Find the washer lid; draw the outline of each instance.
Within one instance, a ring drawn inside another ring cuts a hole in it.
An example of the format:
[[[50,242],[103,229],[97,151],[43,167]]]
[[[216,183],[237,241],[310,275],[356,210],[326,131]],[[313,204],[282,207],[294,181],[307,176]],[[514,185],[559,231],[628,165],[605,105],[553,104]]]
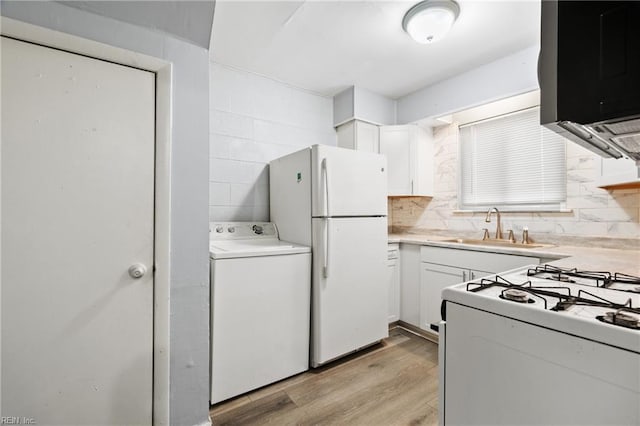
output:
[[[210,241],[210,257],[213,259],[220,259],[263,256],[280,255],[304,253],[308,253],[312,250],[308,247],[280,240],[276,238],[266,238],[262,239],[224,240]]]

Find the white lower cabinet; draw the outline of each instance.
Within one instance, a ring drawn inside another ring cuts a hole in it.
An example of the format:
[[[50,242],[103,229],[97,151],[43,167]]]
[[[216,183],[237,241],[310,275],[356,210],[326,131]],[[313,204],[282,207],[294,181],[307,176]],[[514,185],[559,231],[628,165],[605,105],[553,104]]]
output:
[[[420,327],[420,245],[410,244],[400,244],[400,320],[416,327]]]
[[[446,287],[467,281],[476,280],[489,275],[532,264],[538,264],[540,259],[536,257],[493,253],[439,247],[423,246],[420,250],[420,275],[419,296],[419,327],[424,330],[436,333],[440,319],[441,292]]]
[[[388,323],[392,323],[398,321],[400,317],[400,265],[399,244],[388,244],[388,266],[387,270],[388,288]]]
[[[472,270],[458,267],[448,266],[425,262],[421,262],[421,273],[420,275],[421,287],[420,309],[421,315],[420,327],[427,330],[437,332],[438,330],[438,324],[441,318],[440,309],[441,292],[445,287],[467,281],[481,278],[481,277],[492,274],[492,272]]]

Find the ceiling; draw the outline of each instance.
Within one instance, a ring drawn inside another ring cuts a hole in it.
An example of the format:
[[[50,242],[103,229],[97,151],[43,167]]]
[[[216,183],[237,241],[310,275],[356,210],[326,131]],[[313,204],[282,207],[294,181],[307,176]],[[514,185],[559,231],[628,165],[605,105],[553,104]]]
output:
[[[269,77],[329,97],[353,84],[392,98],[398,98],[424,87],[539,43],[540,0],[487,1],[483,0],[458,0],[461,10],[459,18],[450,32],[442,41],[429,45],[422,45],[415,42],[402,30],[401,21],[406,11],[417,2],[397,1],[249,1],[217,0],[212,33],[211,56],[216,62]]]

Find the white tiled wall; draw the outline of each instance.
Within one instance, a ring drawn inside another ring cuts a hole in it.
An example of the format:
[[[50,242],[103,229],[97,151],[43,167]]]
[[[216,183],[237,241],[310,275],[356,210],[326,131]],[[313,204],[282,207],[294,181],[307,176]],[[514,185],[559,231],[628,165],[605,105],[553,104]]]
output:
[[[523,226],[529,226],[531,236],[544,238],[544,234],[560,234],[576,236],[603,236],[625,238],[640,238],[640,189],[608,191],[597,187],[595,183],[599,157],[574,143],[567,142],[567,208],[572,212],[562,213],[502,213],[503,230],[513,229],[516,235],[520,234]],[[391,200],[390,214],[392,226],[401,228],[452,230],[477,232],[478,237],[482,235],[481,229],[487,227],[491,230],[495,229],[495,223],[484,223],[485,213],[457,213],[457,167],[458,137],[456,125],[437,128],[434,132],[435,146],[435,193],[433,199],[407,198],[399,198]]]
[[[314,144],[336,145],[336,136],[332,124],[332,99],[307,92],[261,76],[229,68],[212,62],[210,76],[210,164],[209,187],[209,218],[213,221],[231,221],[254,220],[265,221],[269,219],[268,164],[271,160]]]

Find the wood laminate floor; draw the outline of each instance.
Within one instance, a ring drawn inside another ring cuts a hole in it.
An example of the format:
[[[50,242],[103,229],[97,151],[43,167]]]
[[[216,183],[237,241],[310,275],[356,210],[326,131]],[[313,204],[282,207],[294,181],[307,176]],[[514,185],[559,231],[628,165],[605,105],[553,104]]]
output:
[[[317,369],[311,370],[230,400],[212,406],[210,412],[213,425],[399,425],[437,425],[438,388],[437,345],[401,328],[390,329],[390,337],[380,344]]]

